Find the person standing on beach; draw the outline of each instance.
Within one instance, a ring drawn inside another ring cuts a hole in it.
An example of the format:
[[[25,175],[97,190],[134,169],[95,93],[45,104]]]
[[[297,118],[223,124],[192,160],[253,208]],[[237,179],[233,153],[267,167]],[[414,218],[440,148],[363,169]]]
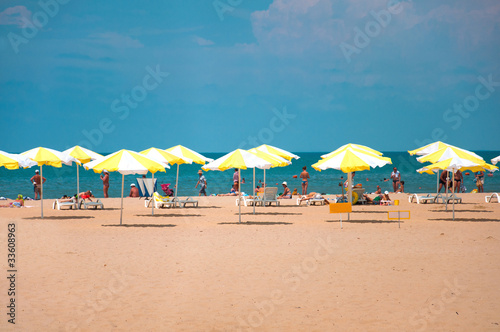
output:
[[[484,192],[484,173],[483,171],[479,171],[475,174],[476,178],[476,184],[479,193]]]
[[[401,174],[400,173],[397,169],[397,167],[394,167],[390,177],[393,181],[393,191],[395,192],[398,190],[401,178]]]
[[[308,172],[306,171],[307,167],[305,166],[301,169],[303,170],[300,175],[300,177],[302,180],[302,195],[307,195],[308,184],[308,180],[310,177]]]
[[[233,183],[237,182],[237,189],[238,191],[240,190],[239,183],[240,185],[238,170],[239,169],[235,168],[235,172],[233,174]]]
[[[195,187],[196,189],[198,185],[200,185],[199,196],[201,196],[201,194],[205,194],[203,195],[207,196],[206,192],[207,184],[206,178],[204,176],[202,170],[197,171],[199,175],[199,179]]]
[[[42,178],[39,174],[39,170],[35,170],[35,175],[29,180],[33,183],[34,187],[35,196],[35,200],[37,200],[41,198],[41,184],[46,182],[46,178]]]
[[[109,184],[109,173],[107,170],[103,170],[103,174],[100,175],[100,179],[102,180],[103,184],[103,189],[104,197],[106,198],[110,197],[108,196]]]
[[[443,186],[445,186],[445,191],[448,186],[447,181],[448,183],[448,178],[447,180],[448,175],[448,171],[444,170],[441,174],[439,180],[439,184],[438,193],[440,192]]]

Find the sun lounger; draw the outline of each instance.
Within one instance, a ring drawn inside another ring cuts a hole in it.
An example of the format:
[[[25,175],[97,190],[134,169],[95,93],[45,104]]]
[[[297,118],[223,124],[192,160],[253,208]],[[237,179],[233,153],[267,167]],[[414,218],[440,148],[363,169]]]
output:
[[[145,207],[149,207],[151,206],[151,202],[153,202],[155,208],[160,209],[158,208],[169,207],[174,207],[178,204],[177,203],[172,197],[166,196],[160,196],[158,192],[154,192],[151,199],[146,199],[145,202]]]
[[[263,204],[262,197],[263,196],[259,195],[258,196],[251,198],[248,196],[241,196],[244,206],[253,206],[255,203],[256,207],[257,205],[261,205]],[[239,198],[237,198],[235,204],[236,202],[236,206],[238,206],[240,201],[239,202]]]
[[[451,202],[455,201],[457,203],[462,203],[462,198],[455,195],[456,194],[452,194],[449,196],[443,196],[442,200],[444,201],[442,202],[447,202],[449,204]]]
[[[415,200],[417,204],[424,204],[429,202],[431,203],[435,203],[440,201],[438,200],[443,200],[443,198],[442,194],[436,194],[438,195],[432,194],[421,195],[415,194],[408,196],[409,203],[413,203]]]
[[[265,206],[266,206],[268,203],[270,207],[272,203],[274,203],[278,206],[281,204],[277,198],[277,192],[278,188],[276,187],[266,187],[265,189],[264,187],[264,192],[262,196],[262,205]]]
[[[57,199],[53,202],[53,206],[51,207],[54,209],[60,210],[64,207],[69,207],[69,209],[77,209],[77,203],[75,198],[72,198],[71,201],[62,201]]]
[[[94,207],[92,208],[96,209],[99,207],[104,210],[104,206],[102,202],[98,198],[94,201],[87,201],[83,199],[79,201],[79,207],[81,210],[83,206],[83,209],[87,209],[90,207]]]
[[[183,200],[178,198],[173,198],[172,201],[176,203],[177,206],[183,208],[187,206],[188,204],[193,206],[194,207],[198,207],[198,201],[190,197],[187,198]]]
[[[493,203],[492,200],[496,198],[498,204],[499,202],[500,204],[500,198],[498,193],[493,193],[489,196],[485,196],[485,202],[489,203]]]
[[[353,192],[355,192],[358,196],[357,204],[366,204],[367,202],[363,195],[365,191],[365,189],[363,188],[355,187],[354,189],[353,187]]]

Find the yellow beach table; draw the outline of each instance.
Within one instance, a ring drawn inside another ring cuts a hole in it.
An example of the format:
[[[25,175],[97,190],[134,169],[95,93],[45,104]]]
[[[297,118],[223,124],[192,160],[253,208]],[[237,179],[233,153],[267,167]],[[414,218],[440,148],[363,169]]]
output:
[[[241,169],[253,168],[257,167],[263,169],[269,168],[273,165],[264,159],[259,157],[258,156],[247,151],[241,149],[237,149],[203,166],[202,169],[206,171],[211,170],[225,171],[225,170],[233,168],[237,168],[238,170],[239,179],[241,179]],[[239,221],[241,224],[241,203],[237,205],[239,205]],[[239,198],[240,203],[241,201],[241,188],[238,188]]]
[[[65,153],[55,150],[47,148],[42,147],[38,147],[27,151],[20,154],[29,158],[37,163],[40,167],[40,176],[42,177],[41,186],[41,218],[43,218],[43,165],[47,165],[60,168],[63,164],[71,166],[73,162],[79,163],[79,161]]]
[[[474,172],[482,170],[487,170],[494,171],[498,170],[498,167],[488,164],[483,161],[478,163],[464,158],[457,157],[453,157],[427,166],[417,171],[422,172],[436,170],[445,170],[450,171],[454,174],[458,170],[462,171],[469,170]],[[453,199],[453,220],[455,220],[455,212],[454,207],[455,199]],[[454,196],[455,189],[454,184],[455,181],[453,181],[452,191]],[[454,176],[451,177],[454,179]],[[446,204],[447,206],[447,199]]]
[[[167,149],[165,151],[169,152],[175,155],[191,161],[197,164],[203,165],[207,162],[213,161],[213,159],[204,156],[199,153],[181,145],[177,145]],[[176,186],[175,189],[175,196],[177,199],[178,186],[179,168],[179,164],[177,164]]]
[[[25,156],[17,154],[13,154],[2,151],[0,151],[0,167],[4,167],[10,170],[15,170],[15,169],[32,167],[37,165],[38,164]]]
[[[147,174],[148,172],[155,173],[159,171],[161,172],[165,172],[165,168],[169,166],[136,152],[128,150],[121,150],[101,158],[82,165],[87,169],[93,169],[95,173],[100,173],[105,170],[111,172],[116,171],[122,174],[121,199],[120,218],[120,225],[122,225],[123,205],[124,177],[125,175],[140,174]]]
[[[352,202],[352,172],[366,170],[377,167],[382,167],[387,164],[393,164],[390,158],[380,156],[380,155],[370,152],[371,148],[365,149],[360,149],[350,146],[348,147],[342,147],[328,154],[328,157],[320,160],[316,163],[312,165],[313,168],[319,171],[325,170],[329,168],[336,169],[348,174],[348,202]]]
[[[65,153],[77,159],[82,164],[90,162],[91,160],[95,160],[103,157],[102,155],[85,148],[79,146],[75,146],[73,147],[63,151],[63,153]],[[77,163],[77,208],[79,208],[79,203],[78,205],[80,189],[79,188],[79,166]]]

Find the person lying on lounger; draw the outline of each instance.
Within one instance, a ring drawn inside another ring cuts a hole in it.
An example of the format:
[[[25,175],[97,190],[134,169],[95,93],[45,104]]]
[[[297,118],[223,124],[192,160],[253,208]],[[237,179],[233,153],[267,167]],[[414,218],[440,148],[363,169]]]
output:
[[[377,204],[384,205],[389,205],[391,200],[389,196],[389,192],[385,190],[384,194],[380,195],[378,195],[374,198],[373,199],[368,196],[369,195],[363,194],[363,197],[368,201],[366,202],[374,204],[379,205]],[[380,203],[382,200],[387,202]]]
[[[231,189],[229,193],[225,194],[219,194],[216,196],[237,196],[239,194],[236,188],[237,188],[238,184],[237,182],[234,182],[234,184]]]
[[[320,194],[315,192],[312,192],[308,194],[307,195],[302,197],[299,201],[299,203],[302,203],[303,201],[307,201],[314,198],[315,199],[323,199],[327,205],[328,204],[331,202]]]

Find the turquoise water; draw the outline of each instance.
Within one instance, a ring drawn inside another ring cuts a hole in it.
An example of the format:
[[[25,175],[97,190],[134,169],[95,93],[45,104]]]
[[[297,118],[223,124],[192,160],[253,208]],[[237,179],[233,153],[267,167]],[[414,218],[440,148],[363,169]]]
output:
[[[392,191],[392,183],[383,181],[384,177],[389,179],[393,166],[397,166],[402,175],[406,192],[433,192],[436,188],[436,175],[419,174],[414,171],[424,166],[406,152],[385,152],[384,156],[392,158],[393,164],[367,171],[356,172],[355,183],[361,183],[367,191],[373,192],[379,184],[382,189]],[[319,172],[309,167],[319,160],[321,155],[327,152],[310,152],[304,153],[296,152],[301,158],[293,161],[291,166],[279,168],[274,168],[266,171],[266,180],[269,186],[277,186],[281,190],[281,183],[286,180],[291,189],[297,188],[300,194],[300,179],[294,179],[292,175],[299,175],[303,166],[307,166],[311,177],[309,187],[309,191],[331,194],[340,194],[341,189],[338,185],[342,175],[346,180],[346,175],[339,171],[329,170]],[[43,166],[43,175],[47,180],[44,186],[44,198],[58,198],[65,194],[72,195],[76,193],[76,166],[64,166],[60,168]],[[29,180],[34,174],[36,168],[15,170],[8,170],[1,166],[0,171],[0,196],[13,198],[20,194],[27,196],[34,197],[33,186]],[[198,178],[197,172],[202,165],[180,165],[179,182],[179,196],[198,195],[198,190],[194,188]],[[232,184],[233,169],[222,172],[218,171],[204,172],[208,183],[207,194],[228,193]],[[96,197],[103,197],[101,181],[98,174],[91,171],[86,171],[80,166],[80,191],[92,190]],[[109,193],[111,197],[119,197],[121,189],[121,174],[115,172],[110,174],[110,186]],[[173,166],[165,172],[155,173],[155,178],[159,179],[159,183],[171,183],[173,188],[175,181],[177,165]],[[485,177],[485,192],[500,192],[500,172],[495,172],[493,177]],[[242,170],[242,176],[247,182],[241,186],[244,192],[252,192],[252,169]],[[474,151],[489,162],[493,158],[500,155],[500,151]],[[126,175],[125,180],[124,192],[127,196],[131,185],[141,175]],[[473,176],[464,176],[464,182],[468,192],[475,188]],[[204,153],[205,156],[216,159],[226,153]],[[263,180],[263,170],[256,169],[256,181]],[[160,193],[162,189],[158,186]]]

